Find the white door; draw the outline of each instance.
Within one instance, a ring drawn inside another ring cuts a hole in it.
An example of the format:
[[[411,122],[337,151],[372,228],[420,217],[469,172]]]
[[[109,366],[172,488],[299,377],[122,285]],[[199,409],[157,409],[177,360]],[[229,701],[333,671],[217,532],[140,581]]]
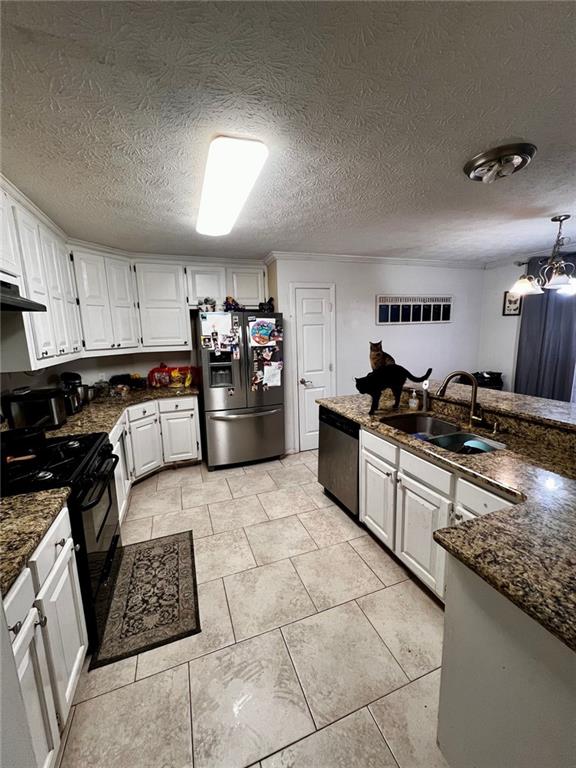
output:
[[[197,306],[199,302],[208,297],[215,299],[218,305],[223,304],[226,294],[225,268],[216,267],[211,269],[201,269],[194,267],[186,267],[187,279],[187,283],[188,303],[192,306]]]
[[[62,272],[60,264],[60,254],[56,238],[49,232],[42,227],[40,231],[40,240],[44,264],[46,279],[50,301],[50,307],[57,355],[67,354],[70,350],[67,332],[67,317],[66,304],[62,280]]]
[[[196,432],[195,411],[184,411],[182,412],[166,413],[162,414],[161,419],[163,454],[165,463],[194,459],[197,457],[198,450]]]
[[[14,654],[18,677],[20,684],[35,757],[35,768],[51,768],[55,763],[60,742],[60,738],[52,693],[45,648],[40,625],[41,618],[37,609],[32,607],[23,623],[20,631],[14,641],[12,647]]]
[[[68,716],[87,650],[87,636],[73,541],[68,537],[55,564],[40,591],[35,602],[36,606],[46,618],[46,623],[42,630],[46,646],[53,691],[60,722],[64,724]]]
[[[134,461],[134,473],[137,478],[154,470],[162,465],[162,451],[159,425],[157,416],[150,416],[131,423],[131,436]]]
[[[15,217],[22,255],[27,297],[46,306],[48,311],[30,313],[30,321],[32,325],[36,355],[40,359],[55,356],[56,348],[48,290],[41,251],[37,221],[21,208],[15,208]]]
[[[300,451],[318,448],[319,427],[317,399],[332,396],[334,392],[334,360],[332,359],[334,339],[334,312],[331,288],[296,288],[295,294],[296,324],[298,402]]]
[[[361,452],[360,467],[360,519],[375,535],[379,540],[393,550],[395,539],[395,506],[396,484],[396,472],[395,468],[364,450]]]
[[[189,346],[190,326],[189,314],[185,299],[184,267],[179,265],[146,264],[138,263],[136,268],[143,346]]]
[[[64,244],[59,244],[59,263],[61,271],[62,283],[66,305],[66,313],[67,331],[70,349],[70,353],[77,353],[81,352],[82,346],[82,334],[81,330],[79,308],[77,298],[77,294],[71,258]]]
[[[133,348],[138,346],[136,306],[133,289],[132,266],[129,262],[117,259],[106,258],[106,270],[111,310],[114,341],[115,348]]]
[[[111,315],[104,257],[98,254],[80,253],[75,252],[74,259],[76,279],[80,303],[82,323],[85,345],[87,350],[95,350],[112,349],[114,344]]]
[[[253,308],[257,307],[259,303],[265,301],[265,291],[264,270],[256,267],[250,268],[245,268],[228,269],[228,284],[231,295],[241,304],[249,308]]]
[[[440,596],[444,593],[444,552],[440,546],[434,542],[432,534],[436,529],[447,526],[451,507],[450,501],[400,472],[398,486],[396,512],[396,554],[422,581]]]
[[[15,276],[21,276],[21,271],[20,260],[16,236],[12,201],[5,192],[0,191],[1,217],[2,228],[0,260],[0,270]]]

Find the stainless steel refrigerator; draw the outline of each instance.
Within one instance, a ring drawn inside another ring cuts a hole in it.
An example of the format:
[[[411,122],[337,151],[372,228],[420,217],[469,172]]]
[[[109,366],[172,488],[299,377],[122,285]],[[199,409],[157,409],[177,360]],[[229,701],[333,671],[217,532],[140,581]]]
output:
[[[218,312],[200,313],[196,322],[196,339],[202,372],[203,432],[205,458],[209,468],[273,458],[284,454],[284,386],[282,313],[261,313],[252,310],[237,312]]]

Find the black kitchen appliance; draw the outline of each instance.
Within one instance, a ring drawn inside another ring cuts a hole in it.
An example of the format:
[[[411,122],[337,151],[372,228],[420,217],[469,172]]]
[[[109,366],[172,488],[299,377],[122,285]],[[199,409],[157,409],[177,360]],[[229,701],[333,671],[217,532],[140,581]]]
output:
[[[66,422],[66,409],[63,389],[52,387],[33,388],[29,387],[21,387],[2,394],[1,402],[3,414],[7,420],[10,428],[39,427],[50,429],[58,428]]]
[[[319,450],[318,481],[328,493],[356,517],[359,513],[359,425],[347,418],[320,406],[319,413]]]
[[[0,281],[0,311],[31,312],[47,312],[46,306],[21,296],[18,285],[5,281]]]
[[[76,549],[76,557],[90,648],[96,648],[103,631],[119,558],[120,535],[119,514],[115,490],[114,471],[119,459],[113,454],[107,433],[97,433],[49,438],[40,430],[15,430],[0,433],[2,451],[1,474],[3,495],[7,496],[69,486],[70,494],[67,502]]]

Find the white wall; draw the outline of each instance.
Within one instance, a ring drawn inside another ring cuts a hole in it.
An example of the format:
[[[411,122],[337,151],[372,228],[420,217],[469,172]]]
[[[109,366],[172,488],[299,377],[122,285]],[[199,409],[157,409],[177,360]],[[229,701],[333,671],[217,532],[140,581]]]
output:
[[[485,370],[502,371],[505,390],[512,390],[514,382],[517,348],[521,317],[506,317],[502,316],[503,295],[510,287],[522,272],[522,268],[512,264],[485,270],[483,274],[483,286],[482,315],[479,335],[478,354],[476,370]]]
[[[277,308],[285,314],[286,335],[285,340],[286,368],[287,450],[293,450],[296,445],[292,401],[296,384],[296,372],[292,369],[295,357],[293,321],[290,315],[290,284],[296,282],[334,282],[336,287],[336,347],[337,395],[355,393],[354,377],[369,373],[369,342],[382,339],[384,349],[395,357],[396,361],[418,376],[432,366],[434,378],[439,378],[456,369],[477,370],[479,333],[482,314],[483,270],[477,269],[403,265],[372,262],[285,258],[277,261]],[[427,293],[445,294],[454,296],[453,322],[447,324],[380,326],[375,322],[375,299],[377,294],[386,292],[394,294]]]

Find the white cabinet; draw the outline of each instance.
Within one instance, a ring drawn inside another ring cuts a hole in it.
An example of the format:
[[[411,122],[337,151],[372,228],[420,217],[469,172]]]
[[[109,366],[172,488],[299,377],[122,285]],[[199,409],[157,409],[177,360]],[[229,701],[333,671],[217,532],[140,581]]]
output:
[[[29,312],[37,360],[55,356],[57,351],[50,307],[50,300],[42,256],[40,243],[38,223],[32,216],[20,207],[15,208],[15,218],[23,265],[26,287],[26,297],[47,306],[47,312]]]
[[[432,534],[436,529],[447,526],[452,502],[401,472],[399,472],[396,513],[396,542],[395,551],[398,557],[429,587],[441,597],[444,591],[444,551],[434,542]]]
[[[175,411],[170,413],[162,413],[161,418],[161,427],[164,463],[170,463],[180,461],[196,459],[198,455],[198,442],[196,422],[196,415],[194,411]]]
[[[122,522],[127,510],[132,479],[131,477],[132,469],[131,446],[129,442],[129,435],[126,427],[122,424],[118,437],[113,443],[112,453],[117,456],[119,460],[115,470],[115,485],[119,514],[120,524]]]
[[[35,605],[47,621],[42,628],[49,665],[52,688],[57,710],[62,724],[66,722],[87,650],[87,636],[73,542],[72,538],[68,537],[53,568],[38,594]]]
[[[381,541],[392,549],[394,548],[395,532],[395,524],[396,468],[365,450],[362,450],[360,458],[360,519],[377,537]]]
[[[51,768],[55,763],[60,742],[60,738],[44,642],[40,625],[43,620],[36,608],[31,607],[12,646],[29,729],[35,758],[34,768]]]
[[[85,346],[87,350],[100,350],[113,349],[114,342],[112,324],[112,319],[106,275],[106,266],[105,259],[99,254],[94,254],[86,252],[74,252],[74,259],[75,271],[80,303],[81,315]]]
[[[71,257],[63,243],[59,245],[60,258],[59,266],[61,270],[62,286],[65,300],[67,333],[70,353],[76,355],[82,351],[82,336],[79,310],[75,280]]]
[[[140,477],[160,467],[163,463],[159,420],[156,415],[151,415],[130,423],[130,429],[134,466],[134,473],[136,478]]]
[[[189,305],[196,307],[200,301],[207,297],[216,299],[217,305],[223,304],[226,294],[226,279],[224,267],[203,268],[192,266],[186,266],[187,288],[187,296]]]
[[[245,267],[241,268],[233,268],[227,269],[227,277],[228,293],[234,297],[239,303],[248,307],[257,307],[259,303],[266,300],[265,291],[265,273],[263,269],[255,267],[254,268]]]
[[[114,342],[112,346],[116,348],[133,348],[139,346],[135,295],[132,265],[128,262],[120,259],[106,258],[106,268],[107,280],[111,311]]]
[[[136,268],[143,346],[148,347],[190,346],[190,319],[186,303],[184,267],[182,265],[149,263],[137,263]]]
[[[0,270],[9,274],[16,276],[21,276],[21,266],[15,226],[13,204],[11,199],[5,192],[0,191],[1,218],[2,234],[0,243],[1,247],[0,256]]]
[[[67,328],[67,311],[62,278],[62,268],[60,262],[62,255],[58,242],[55,236],[43,227],[40,227],[40,241],[48,290],[56,350],[56,355],[64,355],[70,352]]]

